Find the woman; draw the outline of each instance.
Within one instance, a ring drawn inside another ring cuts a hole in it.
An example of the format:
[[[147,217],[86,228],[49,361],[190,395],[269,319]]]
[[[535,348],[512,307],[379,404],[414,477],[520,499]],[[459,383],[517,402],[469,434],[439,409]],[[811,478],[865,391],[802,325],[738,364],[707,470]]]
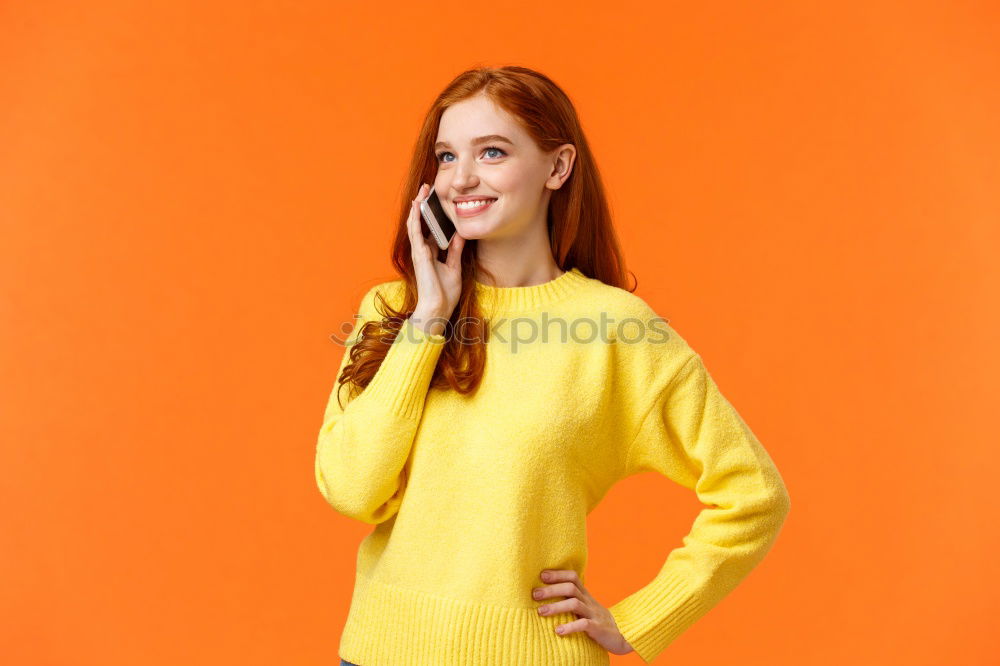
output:
[[[376,526],[360,545],[352,603],[339,648],[342,664],[444,665],[527,664],[607,665],[610,655],[636,651],[647,663],[736,586],[769,550],[791,505],[786,488],[768,453],[719,390],[696,352],[632,290],[625,290],[625,273],[598,171],[572,104],[550,79],[524,67],[472,69],[456,78],[433,103],[418,140],[407,189],[415,196],[401,212],[392,257],[400,278],[377,285],[364,296],[319,433],[315,466],[317,484],[326,501],[340,513]],[[655,471],[688,488],[706,505],[654,580],[608,608],[586,589],[586,517],[615,482],[642,471]],[[457,228],[442,262],[437,246],[421,230],[418,204],[432,185]],[[346,403],[339,390],[351,388]]]

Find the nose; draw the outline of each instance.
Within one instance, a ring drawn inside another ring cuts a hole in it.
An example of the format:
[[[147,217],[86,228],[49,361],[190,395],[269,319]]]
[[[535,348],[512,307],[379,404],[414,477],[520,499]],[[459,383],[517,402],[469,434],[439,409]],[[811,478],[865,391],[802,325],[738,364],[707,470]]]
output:
[[[455,167],[452,185],[455,190],[464,190],[478,185],[478,177],[475,170],[475,164],[474,159],[471,164],[467,161],[459,160]]]

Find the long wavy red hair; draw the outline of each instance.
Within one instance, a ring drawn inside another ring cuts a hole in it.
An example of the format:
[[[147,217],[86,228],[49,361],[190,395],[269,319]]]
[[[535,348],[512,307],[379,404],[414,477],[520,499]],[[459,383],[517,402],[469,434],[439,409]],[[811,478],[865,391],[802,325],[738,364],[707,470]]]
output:
[[[551,193],[547,221],[552,254],[558,266],[565,271],[575,267],[587,276],[634,293],[638,283],[626,288],[626,269],[598,168],[570,98],[551,80],[541,73],[518,65],[497,68],[481,67],[465,71],[452,80],[438,96],[426,116],[418,138],[403,193],[392,251],[392,263],[404,283],[403,299],[396,309],[379,292],[376,307],[384,319],[365,323],[355,344],[349,348],[350,360],[340,375],[340,386],[351,383],[358,393],[370,382],[407,317],[414,312],[418,296],[407,228],[412,196],[424,182],[433,184],[438,167],[434,145],[443,111],[454,104],[481,93],[516,118],[542,151],[548,152],[567,142],[574,145],[577,153],[571,174],[560,188]],[[475,275],[490,272],[478,265],[476,239],[467,239],[462,258],[462,293],[444,333],[447,339],[431,380],[431,387],[450,387],[462,393],[471,393],[479,386],[485,366],[489,322],[480,311],[474,283]],[[463,321],[462,336],[451,335],[455,321]],[[441,260],[447,251],[439,251]]]

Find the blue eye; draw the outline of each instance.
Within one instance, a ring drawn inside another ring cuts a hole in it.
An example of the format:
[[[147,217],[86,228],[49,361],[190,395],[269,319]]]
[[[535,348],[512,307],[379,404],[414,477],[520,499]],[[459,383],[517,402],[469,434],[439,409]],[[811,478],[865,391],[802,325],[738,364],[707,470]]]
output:
[[[506,156],[506,152],[499,148],[494,146],[489,146],[485,148],[483,152],[492,151],[496,151],[502,155]],[[437,160],[441,162],[444,155],[451,155],[450,151],[443,151],[436,154]]]

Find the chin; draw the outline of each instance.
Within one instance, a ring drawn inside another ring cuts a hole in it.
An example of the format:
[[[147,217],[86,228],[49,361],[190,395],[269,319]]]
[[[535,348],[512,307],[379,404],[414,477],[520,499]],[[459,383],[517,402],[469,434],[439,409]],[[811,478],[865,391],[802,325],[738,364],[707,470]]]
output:
[[[492,224],[482,225],[477,222],[467,221],[462,221],[456,228],[456,233],[467,240],[475,240],[487,238],[497,235],[501,225]]]

